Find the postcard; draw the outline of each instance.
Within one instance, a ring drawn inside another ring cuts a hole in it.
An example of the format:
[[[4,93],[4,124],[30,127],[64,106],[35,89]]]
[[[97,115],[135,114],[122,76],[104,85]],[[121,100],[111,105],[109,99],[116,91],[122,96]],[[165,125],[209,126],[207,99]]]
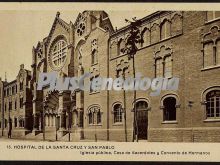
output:
[[[82,160],[86,161],[90,160],[137,161],[219,161],[220,147],[220,4],[171,3],[54,3],[44,2],[46,3],[2,3],[0,7],[0,147],[0,160]]]

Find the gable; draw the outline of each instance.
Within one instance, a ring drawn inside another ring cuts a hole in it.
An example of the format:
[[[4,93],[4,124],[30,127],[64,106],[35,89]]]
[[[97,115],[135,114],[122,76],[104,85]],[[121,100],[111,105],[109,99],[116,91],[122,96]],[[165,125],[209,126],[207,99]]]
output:
[[[70,32],[70,25],[64,21],[60,18],[59,17],[60,13],[58,11],[57,14],[55,18],[52,26],[46,41],[46,46],[49,46],[51,43],[57,36],[62,34],[62,35],[66,36],[66,39],[70,38],[68,36]]]

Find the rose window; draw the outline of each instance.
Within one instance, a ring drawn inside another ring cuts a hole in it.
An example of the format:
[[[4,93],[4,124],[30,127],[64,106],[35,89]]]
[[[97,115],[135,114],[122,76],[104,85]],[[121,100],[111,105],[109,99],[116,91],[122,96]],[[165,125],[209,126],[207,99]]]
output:
[[[86,23],[83,22],[79,23],[77,31],[78,36],[82,36],[83,32],[84,34],[85,28],[85,24]]]
[[[56,67],[62,67],[65,61],[67,54],[67,45],[66,41],[62,40],[58,40],[60,41],[56,42],[52,49],[52,56],[51,61],[52,59],[52,64]]]

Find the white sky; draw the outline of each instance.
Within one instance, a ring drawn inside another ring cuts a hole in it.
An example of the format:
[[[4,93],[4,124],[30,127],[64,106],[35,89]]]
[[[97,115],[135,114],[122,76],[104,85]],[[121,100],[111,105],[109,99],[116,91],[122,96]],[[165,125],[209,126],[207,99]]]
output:
[[[37,42],[41,40],[48,35],[55,17],[57,11],[0,11],[0,72],[0,76],[4,81],[5,73],[6,71],[7,75],[7,80],[11,81],[15,79],[17,75],[19,70],[20,64],[24,64],[26,69],[31,69],[32,57],[32,47],[36,46]],[[125,11],[112,11],[104,10],[108,13],[113,26],[119,28],[127,25],[124,20],[125,18],[130,19],[135,16],[139,19],[153,12],[154,11],[137,11],[133,12]],[[68,23],[71,21],[74,23],[77,16],[80,11],[60,11],[60,18]]]

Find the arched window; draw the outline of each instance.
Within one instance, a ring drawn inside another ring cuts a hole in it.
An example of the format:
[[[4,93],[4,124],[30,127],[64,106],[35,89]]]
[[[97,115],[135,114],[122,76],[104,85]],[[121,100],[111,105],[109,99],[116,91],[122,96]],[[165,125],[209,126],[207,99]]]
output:
[[[24,127],[24,119],[19,119],[19,127]]]
[[[10,89],[8,87],[7,91],[7,95],[10,95]]]
[[[24,97],[20,98],[20,108],[23,108],[23,98]]]
[[[8,119],[5,119],[4,124],[5,124],[5,128],[7,128],[8,121],[6,120]]]
[[[220,17],[220,11],[207,11],[207,21],[210,21]]]
[[[155,61],[156,67],[156,77],[163,77],[163,59],[161,58],[156,59],[156,63]]]
[[[121,38],[118,42],[117,48],[118,46],[117,51],[117,55],[121,55],[125,53],[122,52],[124,52],[125,46],[125,41]]]
[[[88,113],[88,119],[89,117],[88,122],[89,124],[93,124],[93,115],[91,111]]]
[[[98,48],[97,39],[94,39],[91,43],[91,65],[92,65],[98,62],[97,54],[98,52]]]
[[[204,48],[203,46],[204,52],[204,57],[203,66],[204,68],[209,67],[214,65],[214,53],[213,42],[211,42],[204,44]]]
[[[59,40],[53,45],[52,50],[52,62],[55,67],[59,67],[63,65],[65,61],[67,54],[67,44],[65,40],[61,39],[62,40]]]
[[[220,118],[220,90],[214,90],[209,92],[208,92],[206,96],[206,117],[209,118]]]
[[[160,29],[161,27],[160,32],[161,40],[165,39],[169,37],[170,37],[170,22],[168,20],[164,20],[163,24],[162,22]]]
[[[97,59],[96,55],[97,57],[97,51],[95,49],[92,51],[91,58],[91,63],[92,65],[96,63],[97,62],[96,58]]]
[[[14,95],[14,86],[12,86],[12,95]]]
[[[14,108],[16,111],[17,107],[17,101],[15,99],[15,103],[14,106],[15,106]]]
[[[110,47],[110,51],[111,57],[112,58],[117,56],[117,49],[118,51],[117,42],[115,41],[113,41]]]
[[[20,82],[20,89],[22,92],[23,88],[23,82],[24,81]]]
[[[143,38],[143,41],[142,46],[145,46],[150,45],[150,30],[148,28],[144,28],[144,29],[141,34]]]
[[[12,101],[9,101],[9,110],[12,110]]]
[[[114,123],[121,123],[122,121],[122,105],[120,104],[116,104],[116,106],[115,104],[113,108],[114,118]]]
[[[215,62],[216,65],[220,65],[220,40],[217,40],[216,43],[216,49]]]
[[[87,116],[88,114],[88,124],[90,125],[101,124],[102,120],[102,113],[99,106],[93,106],[89,108],[88,112]]]
[[[100,124],[101,122],[101,114],[100,110],[98,110],[97,115],[97,124]]]
[[[17,127],[17,118],[14,118],[14,127]]]
[[[163,110],[163,117],[164,121],[175,121],[176,119],[176,99],[173,97],[168,97],[164,99],[163,102],[164,109]]]
[[[181,34],[182,32],[182,18],[179,14],[175,14],[171,19],[171,35],[174,36],[178,34]]]
[[[160,28],[158,24],[154,23],[152,27],[151,28],[151,44],[158,42],[159,42],[160,38],[160,34],[159,36],[160,32]]]
[[[136,108],[139,110],[147,110],[148,106],[147,102],[145,101],[138,101],[136,104]]]
[[[203,40],[203,50],[202,48],[203,56],[203,68],[209,68],[217,65],[218,67],[220,63],[220,42],[219,38],[220,34],[220,30],[218,26],[214,26],[212,27],[211,27],[210,31],[204,35]]]
[[[172,77],[172,59],[170,55],[168,56],[166,56],[164,60],[164,76],[165,78],[169,78]]]
[[[93,89],[92,86],[92,82],[96,80],[99,76],[97,75],[90,78],[91,85],[90,83],[90,93],[93,93],[94,91],[94,93],[99,91]]]
[[[161,46],[159,52],[158,50],[155,54],[155,75],[156,77],[160,77],[171,78],[172,76],[172,60],[173,62],[172,55],[172,51],[169,47]]]
[[[86,29],[86,19],[82,16],[80,15],[79,19],[81,20],[77,23],[77,31],[76,31],[79,37],[81,37],[84,33]]]

